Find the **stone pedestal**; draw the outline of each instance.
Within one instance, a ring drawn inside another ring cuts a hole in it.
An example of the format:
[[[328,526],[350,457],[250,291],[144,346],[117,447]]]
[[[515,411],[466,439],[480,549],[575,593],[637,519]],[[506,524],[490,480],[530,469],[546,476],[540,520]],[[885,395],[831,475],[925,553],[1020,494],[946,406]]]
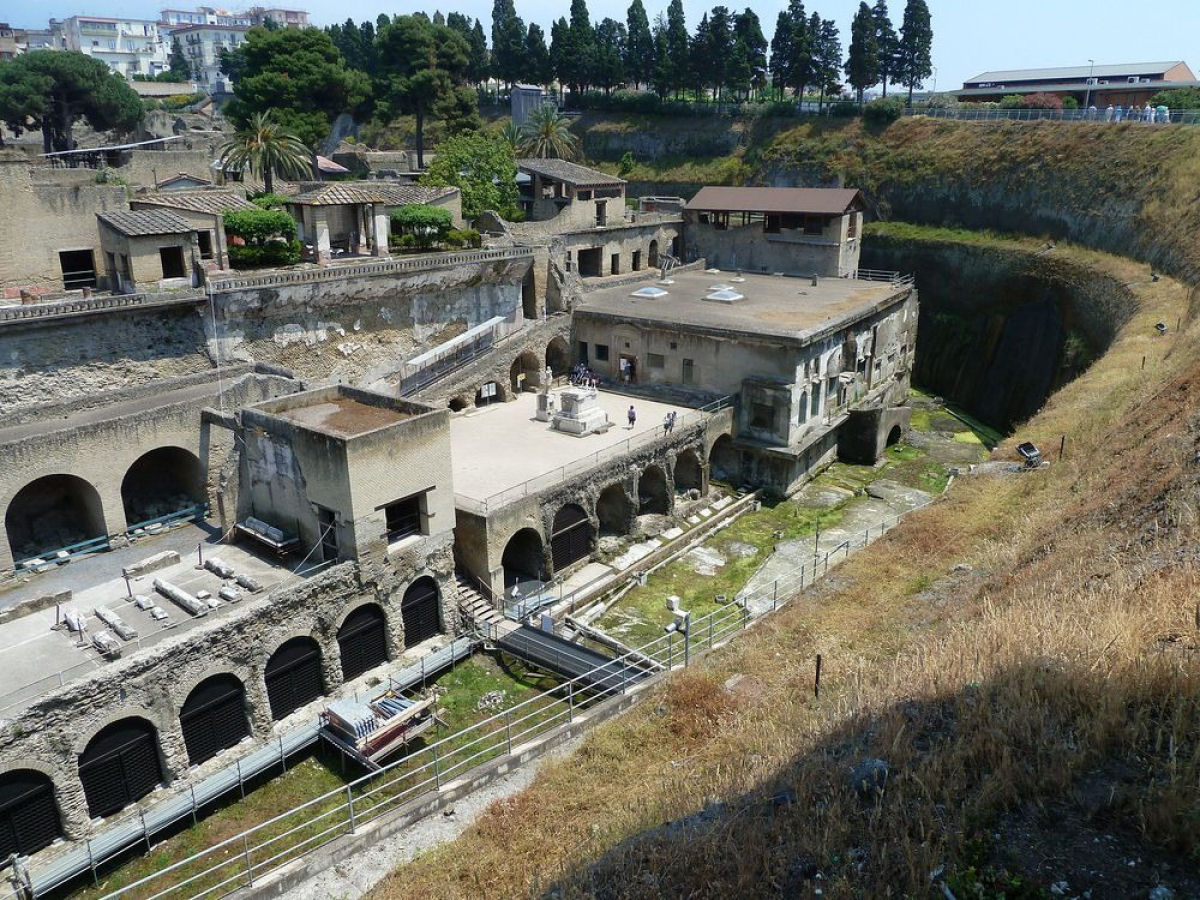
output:
[[[589,389],[572,388],[562,391],[558,396],[560,409],[552,417],[552,427],[563,432],[580,436],[592,433],[606,431],[610,424],[607,414],[600,406],[595,392]]]
[[[549,422],[553,420],[556,410],[556,395],[546,392],[537,394],[537,407],[536,418],[538,421]]]

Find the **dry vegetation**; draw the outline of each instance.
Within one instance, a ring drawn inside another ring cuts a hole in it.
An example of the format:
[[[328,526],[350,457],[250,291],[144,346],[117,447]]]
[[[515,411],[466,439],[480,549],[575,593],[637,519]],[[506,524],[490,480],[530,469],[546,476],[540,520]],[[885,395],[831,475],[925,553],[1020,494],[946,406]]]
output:
[[[1051,451],[1052,466],[1032,474],[962,478],[947,496],[841,566],[832,579],[695,667],[670,679],[630,713],[590,734],[574,756],[543,770],[530,789],[491,808],[462,838],[395,872],[371,895],[377,900],[474,897],[802,897],[821,889],[826,897],[942,896],[942,883],[957,897],[1041,897],[1055,880],[1069,882],[1067,897],[1091,887],[1091,898],[1143,896],[1161,880],[1181,896],[1200,896],[1200,629],[1194,588],[1200,328],[1190,317],[1187,288],[1169,280],[1148,281],[1145,266],[1061,245],[1056,252],[1127,281],[1139,307],[1107,354],[995,452],[1013,459],[1015,441],[1030,438]],[[848,784],[850,768],[869,756],[887,760],[891,773],[882,792],[864,799]],[[1153,324],[1183,316],[1184,331],[1159,338]],[[812,695],[815,654],[825,660],[820,699]],[[732,692],[723,686],[735,673],[751,676]],[[1056,458],[1062,434],[1068,435],[1066,459]]]

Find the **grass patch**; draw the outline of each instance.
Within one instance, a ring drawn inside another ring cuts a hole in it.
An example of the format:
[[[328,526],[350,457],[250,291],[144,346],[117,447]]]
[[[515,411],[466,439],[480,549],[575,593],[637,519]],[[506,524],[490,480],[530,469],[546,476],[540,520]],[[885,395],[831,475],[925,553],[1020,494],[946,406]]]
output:
[[[966,444],[973,444],[982,446],[983,442],[979,436],[973,430],[954,433],[953,440],[956,442]]]

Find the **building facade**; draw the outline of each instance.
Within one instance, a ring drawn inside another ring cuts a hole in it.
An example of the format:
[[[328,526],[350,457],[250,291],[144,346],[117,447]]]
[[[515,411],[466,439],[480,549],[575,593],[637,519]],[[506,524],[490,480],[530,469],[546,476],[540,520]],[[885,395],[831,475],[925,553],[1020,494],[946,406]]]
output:
[[[136,74],[156,76],[168,68],[169,43],[166,43],[157,22],[149,20],[82,16],[73,16],[62,22],[62,31],[66,49],[81,52],[104,62],[115,72],[128,78]]]
[[[171,40],[178,40],[185,58],[197,82],[209,88],[222,84],[225,78],[220,69],[220,59],[222,52],[236,50],[245,39],[249,27],[240,25],[195,24],[171,28],[169,32]]]
[[[960,100],[967,102],[996,102],[1006,96],[1045,93],[1074,98],[1081,106],[1142,105],[1161,90],[1200,86],[1196,76],[1184,61],[1166,61],[1106,65],[1093,65],[1017,70],[1000,70],[984,72],[963,83],[963,88],[952,93]]]

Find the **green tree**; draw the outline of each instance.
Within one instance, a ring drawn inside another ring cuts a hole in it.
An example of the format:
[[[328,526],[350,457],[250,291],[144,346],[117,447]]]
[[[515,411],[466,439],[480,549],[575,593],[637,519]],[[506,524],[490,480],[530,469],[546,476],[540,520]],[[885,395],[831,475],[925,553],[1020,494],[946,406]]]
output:
[[[802,102],[807,88],[817,80],[814,64],[814,51],[820,28],[820,18],[814,12],[813,17],[806,17],[803,0],[790,0],[787,10],[780,14],[772,44],[771,66],[780,88],[791,87],[795,93],[797,101]]]
[[[751,88],[760,92],[766,85],[767,63],[767,45],[758,15],[748,7],[735,18],[733,29],[734,33],[735,53],[740,54],[744,51],[749,77],[749,88],[744,88],[747,92]],[[741,64],[739,59],[739,73]]]
[[[466,76],[470,82],[477,86],[483,83],[488,77],[489,57],[487,42],[481,22],[477,20],[473,21],[459,12],[452,12],[447,15],[446,25],[459,33],[466,41],[470,49],[470,60]]]
[[[791,51],[791,18],[787,10],[783,10],[778,13],[774,33],[771,41],[769,67],[771,82],[774,87],[782,91],[787,85]]]
[[[530,23],[526,36],[523,66],[523,78],[530,83],[545,86],[550,84],[553,80],[553,72],[550,55],[541,26],[536,23]]]
[[[493,73],[496,77],[510,86],[520,80],[524,66],[524,60],[526,33],[523,21],[518,17],[512,0],[494,0],[492,15],[492,61]]]
[[[653,30],[654,48],[654,67],[650,78],[650,82],[656,94],[662,99],[672,90],[673,80],[667,30],[665,19],[660,14]]]
[[[678,97],[680,90],[690,81],[691,63],[691,44],[686,25],[682,0],[671,0],[668,6],[666,16],[666,70],[670,78],[670,88]]]
[[[610,93],[611,89],[625,81],[624,61],[627,38],[624,25],[612,18],[605,18],[595,28],[595,47],[591,80],[603,88],[606,94]]]
[[[446,25],[436,25],[422,15],[396,16],[377,36],[380,75],[377,81],[376,95],[383,114],[390,119],[400,114],[412,114],[415,119],[418,169],[424,168],[424,131],[426,120],[432,117],[448,120],[452,132],[479,124],[473,112],[476,101],[474,94],[465,84],[470,62],[470,47],[460,33]]]
[[[814,12],[811,22],[815,36],[813,59],[814,80],[820,91],[819,109],[823,109],[826,95],[840,96],[841,91],[840,79],[843,67],[841,44],[838,30],[834,20],[823,20]]]
[[[171,48],[168,60],[168,69],[166,73],[172,81],[187,81],[191,79],[192,73],[178,38],[172,38]]]
[[[439,145],[437,155],[421,179],[422,184],[437,186],[454,186],[460,189],[462,197],[463,218],[474,220],[486,210],[493,210],[502,216],[512,218],[519,212],[515,162],[513,149],[501,136],[475,131],[448,138]]]
[[[878,82],[880,75],[878,46],[876,40],[875,21],[871,9],[866,2],[860,2],[859,8],[853,19],[851,27],[851,38],[845,70],[848,82],[855,89],[860,109],[864,103],[864,91]]]
[[[555,77],[563,84],[567,84],[567,75],[570,70],[570,64],[567,58],[570,40],[569,41],[570,30],[569,25],[565,17],[560,17],[551,24],[551,38],[549,47],[550,65]]]
[[[1155,94],[1150,101],[1151,105],[1156,106],[1163,105],[1172,110],[1181,109],[1200,109],[1200,88],[1175,88],[1161,91]]]
[[[249,170],[254,176],[262,178],[266,194],[273,194],[274,174],[290,179],[301,180],[312,174],[310,151],[300,139],[273,121],[271,110],[252,114],[250,123],[236,132],[220,149],[219,162],[222,167],[236,171]]]
[[[875,25],[875,38],[879,62],[879,79],[882,83],[883,97],[886,98],[889,81],[896,71],[899,39],[891,22],[886,0],[876,0],[872,13]]]
[[[633,81],[635,88],[651,81],[654,72],[655,56],[655,45],[645,8],[641,0],[633,0],[627,11],[624,67],[626,78]]]
[[[707,77],[708,84],[712,86],[714,99],[720,99],[724,88],[727,84],[729,67],[734,45],[732,29],[732,21],[728,7],[722,6],[715,6],[711,13],[707,38],[707,52],[708,56]]]
[[[398,233],[412,235],[417,246],[422,249],[427,249],[437,242],[442,240],[453,225],[452,215],[448,209],[416,203],[403,205],[388,214],[393,228]]]
[[[911,106],[914,89],[923,85],[923,81],[932,73],[931,48],[933,35],[929,10],[925,0],[907,0],[900,32],[898,51],[897,74],[902,84],[908,88],[908,105]]]
[[[569,131],[570,120],[559,112],[554,105],[544,104],[533,111],[521,130],[521,136],[518,146],[521,153],[526,156],[541,158],[555,158],[570,159],[574,154],[578,145],[578,139]]]
[[[75,149],[72,127],[81,117],[95,131],[133,131],[144,115],[141,100],[124,79],[114,73],[101,61],[77,52],[64,51],[24,54],[0,63],[0,119],[15,133],[40,130],[43,137],[43,153]]]
[[[226,109],[226,114],[237,128],[247,128],[257,114],[271,110],[273,120],[313,150],[329,134],[332,120],[344,111],[361,116],[366,110],[370,95],[370,84],[366,74],[348,68],[328,33],[315,28],[293,29],[254,27],[249,30],[243,43],[223,58],[222,69],[234,77],[234,98]]]
[[[573,92],[578,92],[590,85],[595,64],[596,44],[595,32],[591,25],[586,0],[572,0],[570,17],[562,63],[565,67],[565,80]]]
[[[229,249],[230,264],[237,269],[294,264],[300,260],[300,245],[296,237],[296,224],[287,212],[277,210],[255,209],[230,210],[223,217],[225,231],[231,237],[240,239],[240,243],[234,241]]]

